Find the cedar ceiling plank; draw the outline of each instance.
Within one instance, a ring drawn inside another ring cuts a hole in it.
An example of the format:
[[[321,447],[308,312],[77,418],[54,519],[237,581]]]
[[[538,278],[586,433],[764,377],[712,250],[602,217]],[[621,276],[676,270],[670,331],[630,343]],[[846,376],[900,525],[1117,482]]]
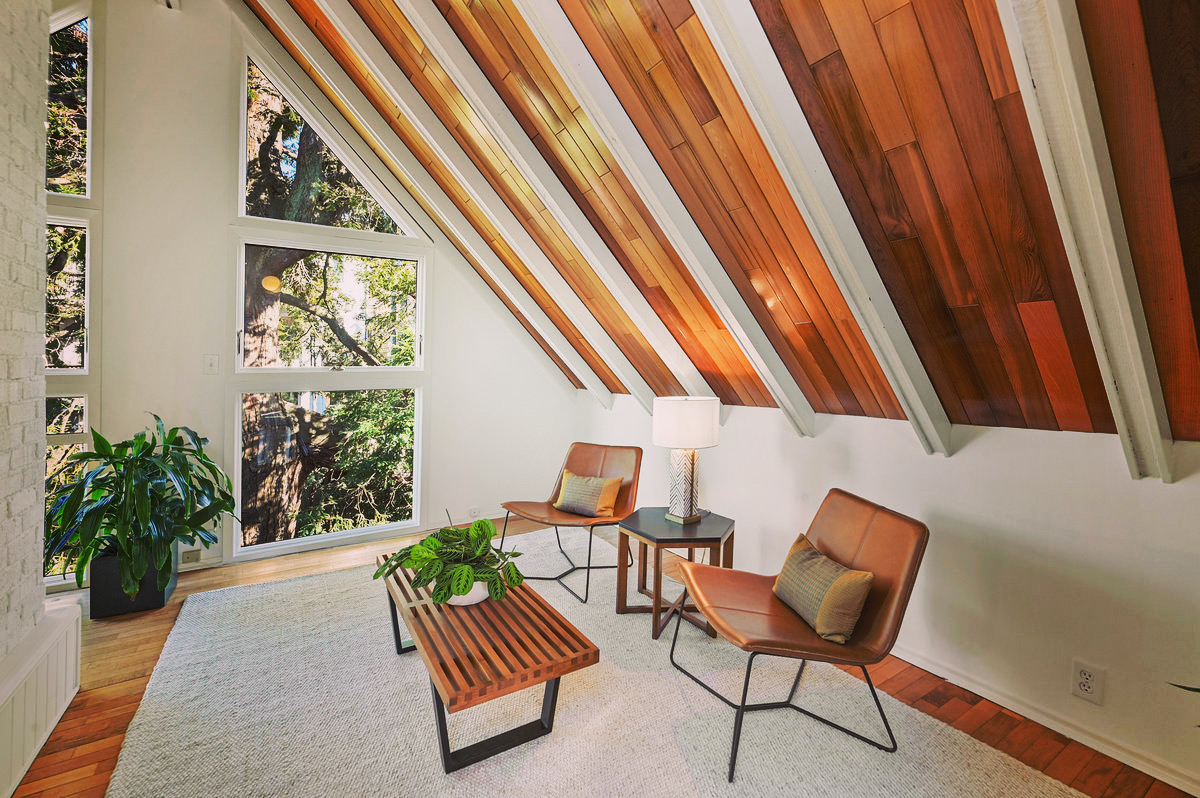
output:
[[[951,308],[960,335],[971,357],[999,425],[1019,428],[1033,425],[1027,423],[989,327],[986,315],[979,304]]]
[[[833,122],[848,153],[856,167],[863,185],[889,240],[905,239],[917,235],[914,224],[882,150],[845,62],[840,53],[835,53],[811,66],[812,72]]]
[[[863,376],[867,381],[874,401],[878,406],[883,417],[895,420],[906,420],[906,414],[882,371],[863,368]],[[857,322],[852,319],[840,319],[837,324],[843,332],[843,337],[856,361],[860,363],[869,363],[874,356],[863,337],[854,333],[858,329]]]
[[[1156,93],[1165,149],[1172,178],[1179,178],[1200,173],[1200,5],[1192,0],[1140,0],[1145,28],[1145,36]]]
[[[553,110],[555,116],[565,125],[572,118],[573,100],[563,83],[557,80],[557,72],[527,44],[532,40],[532,34],[521,19],[508,14],[504,6],[494,0],[476,1],[471,5],[475,11],[475,17],[482,25],[485,17],[495,25],[489,35],[498,35],[503,46],[497,44],[510,68],[525,77],[528,89],[542,96]]]
[[[1087,406],[1060,320],[1057,307],[1052,300],[1018,304],[1018,308],[1030,342],[1046,385],[1060,430],[1091,432],[1092,428]]]
[[[965,265],[947,214],[933,182],[918,144],[914,143],[890,151],[887,156],[894,175],[903,188],[903,194],[933,271],[948,305],[969,305],[978,303],[977,293],[968,270]]]
[[[820,0],[766,0],[773,8],[772,18],[778,20],[786,19],[790,29],[794,30],[802,49],[802,55],[811,63],[821,59],[838,49],[838,44],[831,29]],[[768,28],[768,34],[773,32]]]
[[[873,33],[872,22],[861,0],[821,0],[824,11],[844,58],[855,76],[858,87],[882,146],[886,150],[913,141],[916,135],[877,37]]]
[[[363,138],[393,174],[467,262],[561,371],[571,384],[578,389],[586,388],[583,383],[491,277],[436,209],[408,180],[399,167],[386,157],[379,143],[368,137],[366,130],[289,39],[281,31],[270,16],[253,0],[247,0],[250,8],[297,63]],[[627,393],[620,381],[605,368],[596,372],[607,389],[615,393]],[[591,366],[592,362],[587,353],[576,345],[581,357]],[[569,344],[574,345],[578,342],[560,329]],[[600,359],[592,352],[597,364]]]
[[[672,25],[656,0],[636,0],[637,14],[662,56],[662,63],[669,69],[696,119],[702,124],[718,116],[719,112],[708,90],[679,38],[676,27]],[[631,0],[606,0],[611,5],[623,5]]]
[[[914,0],[914,10],[971,173],[998,251],[1016,301],[1034,301],[1052,298],[1012,161],[965,12],[961,6],[941,0]]]
[[[993,99],[998,99],[1016,93],[1019,89],[1006,40],[996,6],[996,0],[965,0],[964,6],[976,44],[976,48],[982,63]]]
[[[1047,260],[1047,273],[1071,356],[1086,402],[1093,432],[1116,433],[1116,427],[1097,359],[1064,248],[1061,235],[1023,103],[1018,92],[998,99],[996,104],[1009,146],[1013,153],[1017,173],[1038,241],[1039,250]]]
[[[918,137],[930,173],[942,199],[964,259],[980,297],[985,318],[992,331],[987,338],[996,347],[1015,393],[1029,427],[1052,430],[1054,422],[1053,412],[1017,311],[1011,290],[993,244],[974,181],[971,176],[912,7],[907,6],[877,22],[880,37],[918,131]],[[986,388],[1001,384],[980,372]],[[978,369],[979,355],[975,350],[982,337],[976,337],[977,346],[970,346]]]
[[[952,423],[990,426],[995,424],[995,417],[949,309],[945,303],[920,241],[916,238],[892,242],[891,247],[902,276],[903,291],[890,291],[894,302],[905,305],[906,317],[915,319],[908,327],[919,327],[937,350],[937,356],[923,359],[931,380]]]
[[[893,12],[909,2],[909,0],[864,0],[865,7],[871,20],[875,21]]]
[[[883,414],[869,390],[865,391],[865,397],[868,401],[864,403],[860,398],[864,393],[851,386],[844,373],[827,345],[826,336],[813,324],[800,324],[795,327],[804,340],[810,353],[816,362],[820,373],[828,377],[844,413],[855,415],[869,415],[880,418]]]
[[[1132,258],[1173,436],[1179,440],[1200,440],[1200,357],[1192,308],[1180,299],[1189,293],[1170,180],[1170,175],[1146,37],[1128,34],[1145,28],[1137,0],[1093,0],[1077,7],[1100,108]]]

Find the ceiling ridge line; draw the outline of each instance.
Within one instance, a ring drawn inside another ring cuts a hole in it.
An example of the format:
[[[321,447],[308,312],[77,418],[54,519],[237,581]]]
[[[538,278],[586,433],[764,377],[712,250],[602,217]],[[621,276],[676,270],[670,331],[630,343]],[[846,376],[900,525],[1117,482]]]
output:
[[[843,296],[926,453],[952,454],[950,420],[890,297],[811,128],[749,0],[692,0],[692,5],[755,126]]]
[[[1077,11],[1058,0],[997,0],[997,8],[1041,165],[1129,471],[1133,478],[1157,477],[1168,483],[1174,480],[1174,442],[1122,214],[1111,158]]]
[[[809,437],[817,432],[814,410],[756,318],[750,310],[633,123],[558,3],[537,3],[533,0],[512,0],[626,176],[740,348],[797,434]]]
[[[690,395],[711,396],[715,394],[693,362],[649,303],[551,168],[443,16],[433,5],[415,4],[403,12],[430,51],[517,168],[611,294]]]
[[[504,236],[506,243],[616,375],[639,403],[649,412],[655,394],[648,383],[593,313],[571,287],[528,231],[387,52],[383,45],[346,0],[313,0],[354,54],[364,65],[442,163],[455,177],[480,210]]]
[[[529,323],[584,385],[587,391],[606,409],[613,405],[613,395],[592,368],[507,268],[447,195],[385,122],[382,131],[373,121],[383,119],[289,6],[282,0],[258,0],[261,8],[268,14],[350,110],[365,108],[371,113],[358,112],[358,120],[409,182],[439,214],[458,240]],[[313,82],[242,0],[225,0],[246,35],[271,56],[293,81],[303,87]],[[438,222],[429,216],[416,197],[412,197],[421,216],[428,219],[441,236],[450,238]],[[335,116],[341,114],[314,84],[315,91],[311,99],[314,104],[327,104]],[[291,73],[290,66],[295,66],[300,75]],[[384,171],[391,174],[387,165],[379,163]],[[373,151],[371,159],[380,160]],[[456,242],[446,242],[457,249]]]

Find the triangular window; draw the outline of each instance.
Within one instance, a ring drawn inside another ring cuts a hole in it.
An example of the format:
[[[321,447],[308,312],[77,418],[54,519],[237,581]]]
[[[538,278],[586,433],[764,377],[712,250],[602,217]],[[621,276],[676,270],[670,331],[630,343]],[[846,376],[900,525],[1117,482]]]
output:
[[[247,84],[247,133],[245,211],[247,215],[320,225],[396,234],[397,224],[319,136],[310,124],[253,62],[248,61]]]

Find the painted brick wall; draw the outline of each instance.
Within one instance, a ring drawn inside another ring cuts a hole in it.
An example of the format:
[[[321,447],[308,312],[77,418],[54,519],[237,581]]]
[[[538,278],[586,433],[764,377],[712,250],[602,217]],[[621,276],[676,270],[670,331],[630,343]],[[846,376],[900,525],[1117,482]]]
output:
[[[48,2],[44,0],[3,0],[0,4],[0,156],[0,620],[0,660],[10,653],[42,617],[44,594],[41,563],[44,462],[45,455],[43,350],[45,205],[43,194],[46,79],[48,40]]]

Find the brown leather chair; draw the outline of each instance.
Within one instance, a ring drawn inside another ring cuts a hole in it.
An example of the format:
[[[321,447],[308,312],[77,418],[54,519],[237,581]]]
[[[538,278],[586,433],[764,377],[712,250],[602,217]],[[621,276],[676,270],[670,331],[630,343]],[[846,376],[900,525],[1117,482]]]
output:
[[[642,452],[641,448],[630,446],[613,446],[576,442],[571,445],[548,500],[544,501],[512,501],[501,504],[506,513],[500,544],[503,548],[509,516],[513,515],[554,527],[559,549],[569,564],[568,569],[555,576],[525,576],[532,580],[556,581],[581,602],[586,603],[590,588],[590,571],[594,569],[613,568],[617,566],[592,566],[592,533],[596,527],[617,524],[635,510]],[[591,517],[572,514],[555,509],[553,503],[557,499],[561,484],[563,471],[567,469],[580,476],[621,477],[622,481],[611,516]],[[588,527],[588,561],[586,566],[577,566],[562,547],[558,527]],[[577,570],[586,570],[585,589],[582,597],[562,580]]]
[[[851,637],[844,645],[822,639],[804,620],[772,592],[776,576],[737,571],[690,562],[680,563],[685,589],[682,602],[690,596],[712,627],[724,638],[750,654],[740,703],[733,703],[677,663],[675,656],[679,627],[678,620],[669,658],[675,667],[736,711],[728,775],[732,783],[744,713],[753,711],[788,707],[890,753],[896,751],[896,742],[866,667],[886,658],[896,640],[930,533],[924,524],[836,488],[827,494],[806,535],[819,552],[849,568],[873,572],[874,578],[864,608]],[[887,746],[791,703],[808,659],[860,667],[891,742]],[[787,657],[803,660],[786,701],[746,704],[752,667],[758,655]]]

